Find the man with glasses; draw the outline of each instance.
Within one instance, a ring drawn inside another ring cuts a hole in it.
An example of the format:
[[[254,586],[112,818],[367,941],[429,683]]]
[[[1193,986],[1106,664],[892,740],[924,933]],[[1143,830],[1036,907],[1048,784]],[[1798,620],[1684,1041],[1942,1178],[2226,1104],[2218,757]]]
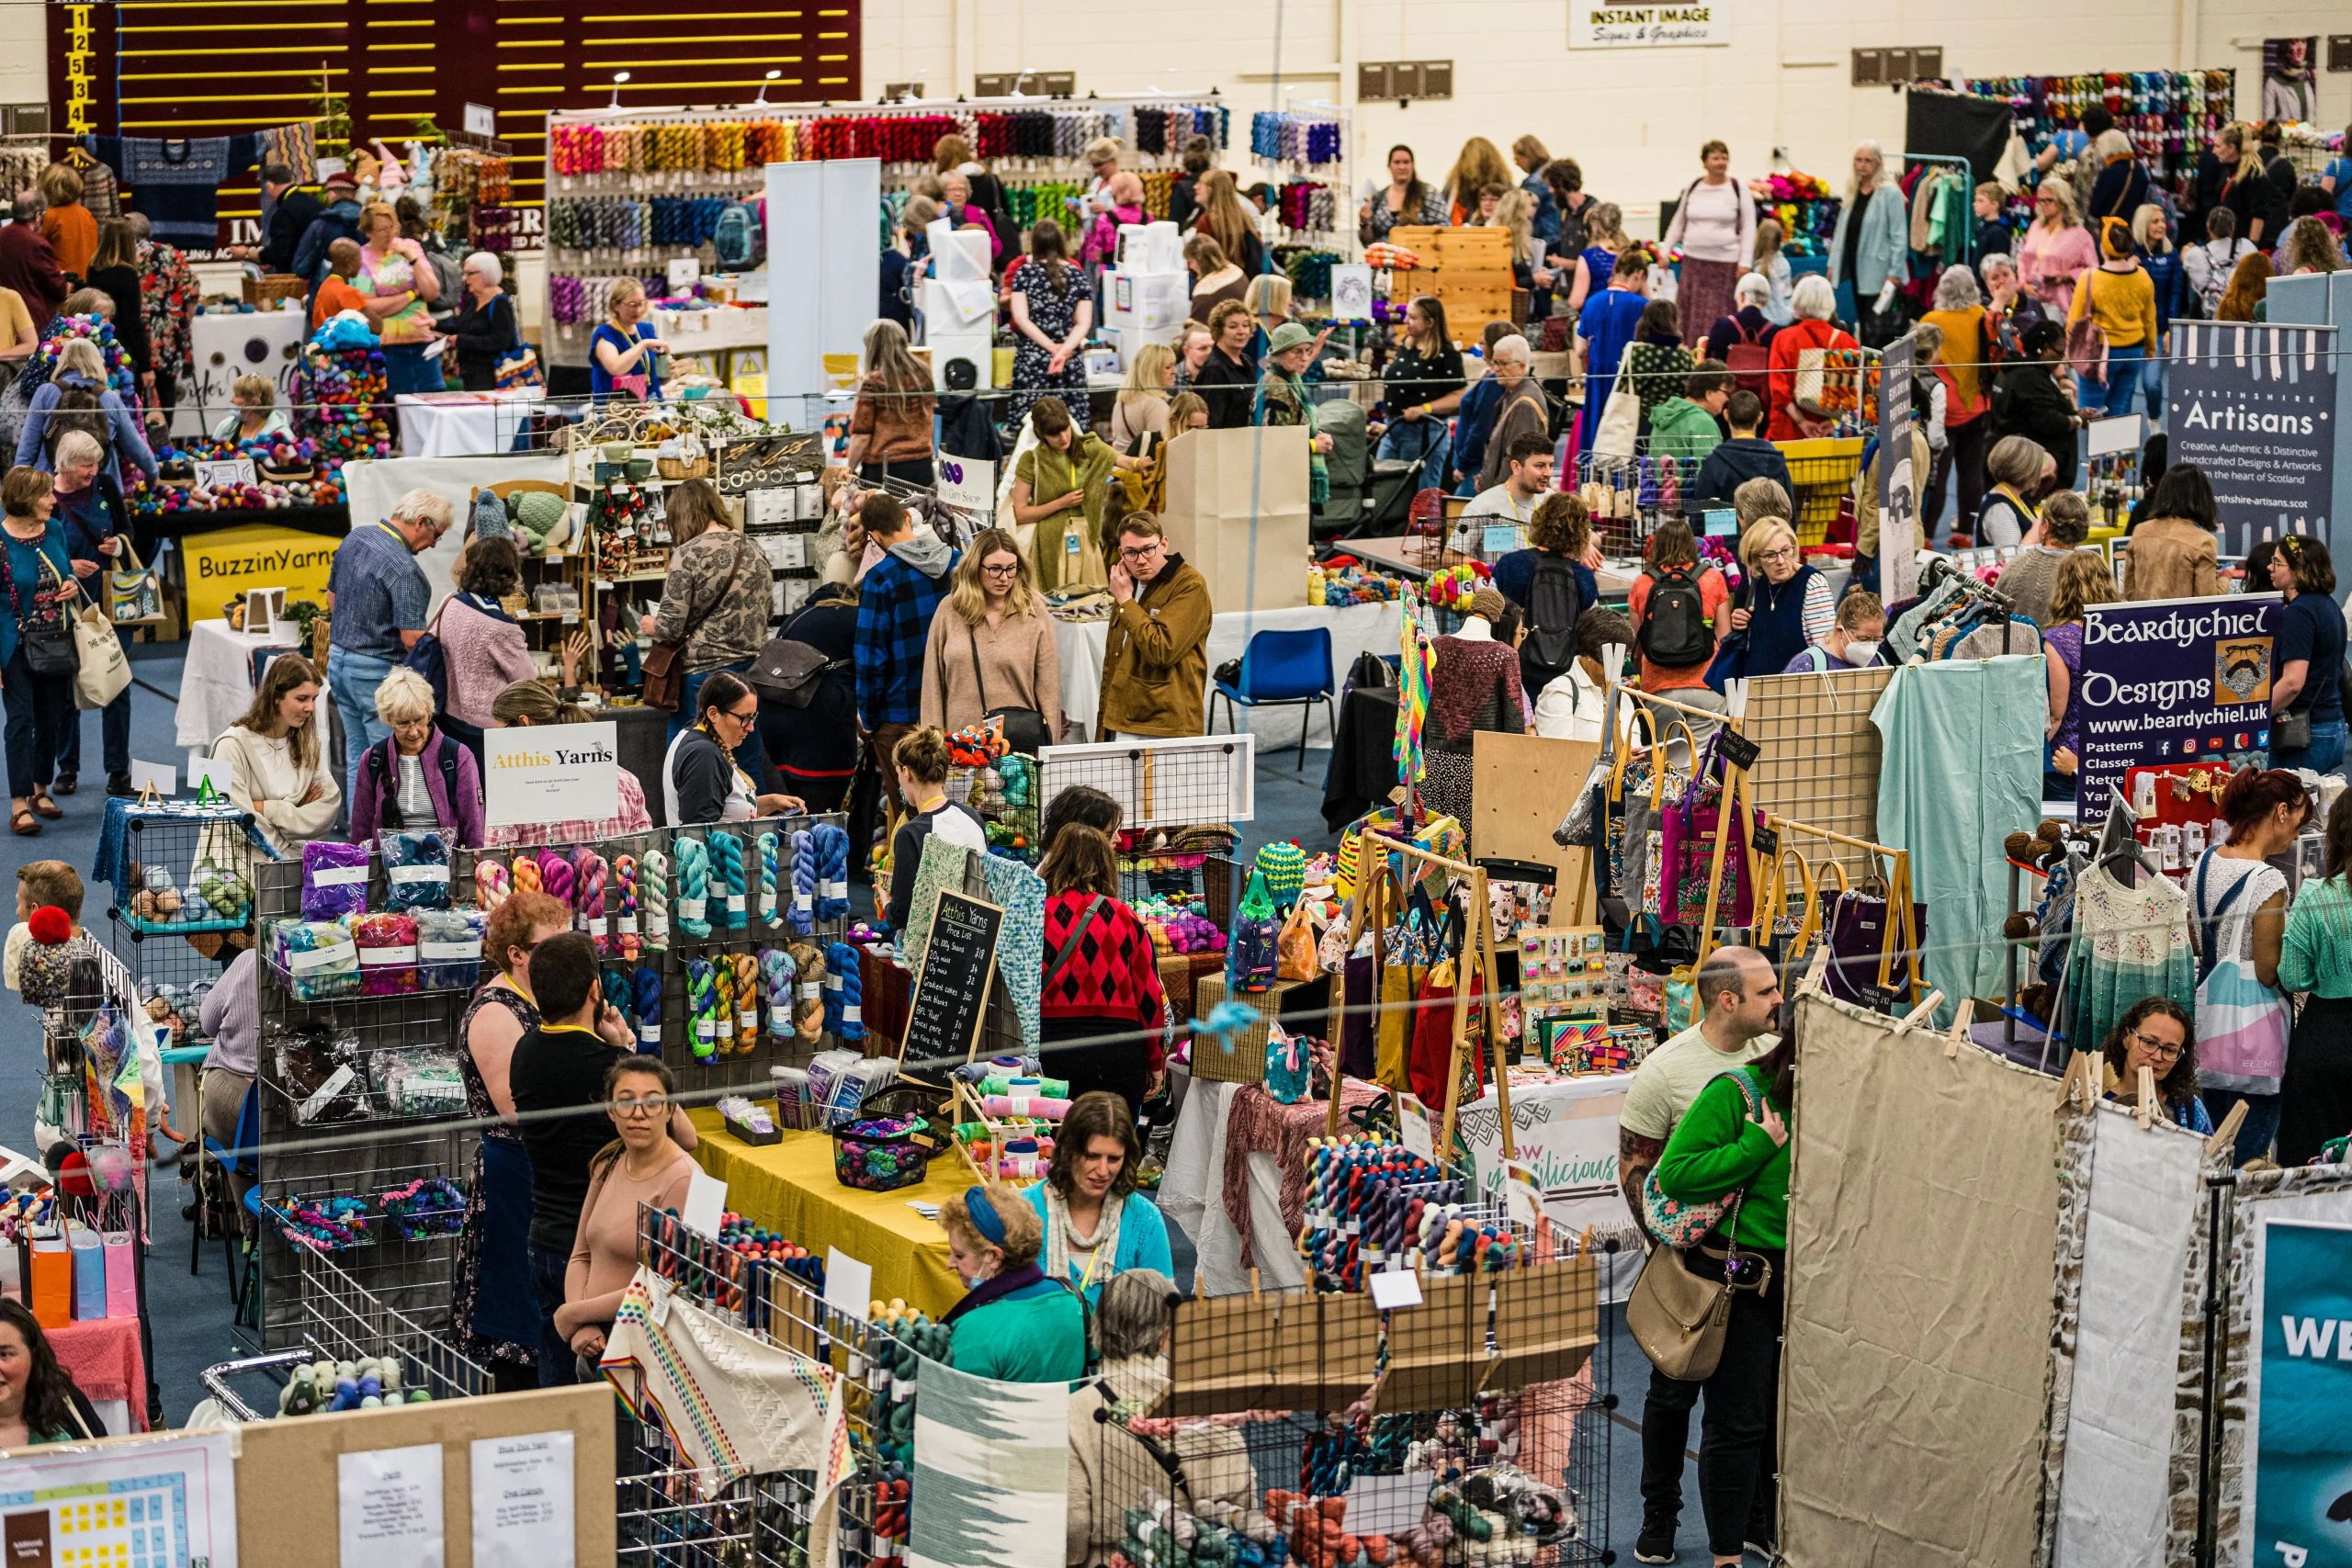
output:
[[[431,605],[431,589],[414,557],[434,547],[454,524],[451,502],[435,491],[418,488],[401,496],[388,521],[356,525],[335,550],[326,595],[333,624],[326,677],[341,723],[345,758],[345,799],[356,798],[359,770],[368,749],[390,739],[391,729],[374,711],[377,688],[424,633]]]
[[[1118,558],[1108,572],[1114,606],[1106,637],[1098,729],[1102,740],[1199,736],[1204,733],[1206,645],[1214,611],[1204,577],[1170,548],[1158,518],[1136,513],[1119,524]]]
[[[897,746],[920,722],[923,667],[933,617],[949,591],[960,553],[929,531],[918,532],[907,509],[888,493],[867,494],[857,513],[864,535],[885,552],[861,583],[854,648],[856,697],[860,722],[869,739],[883,796],[895,817],[905,807],[898,790],[895,754]]]

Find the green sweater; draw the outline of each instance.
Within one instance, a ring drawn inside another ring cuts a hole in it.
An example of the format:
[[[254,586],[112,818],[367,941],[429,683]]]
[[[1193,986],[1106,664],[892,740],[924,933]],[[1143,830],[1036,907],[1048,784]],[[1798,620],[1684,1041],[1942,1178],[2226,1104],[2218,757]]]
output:
[[[1649,450],[1654,456],[1669,456],[1695,460],[1705,458],[1724,439],[1715,419],[1703,407],[1682,396],[1664,401],[1652,414]]]
[[[948,1364],[962,1371],[1002,1382],[1069,1383],[1085,1376],[1085,1314],[1079,1296],[1053,1280],[1042,1280],[964,1314],[951,1327]]]
[[[1718,1077],[1702,1089],[1670,1136],[1656,1170],[1660,1188],[1668,1197],[1686,1201],[1713,1201],[1747,1183],[1738,1213],[1736,1240],[1745,1247],[1778,1249],[1785,1247],[1790,1156],[1788,1143],[1776,1145],[1761,1124],[1747,1118],[1747,1098],[1739,1082],[1743,1077],[1757,1089],[1769,1092],[1769,1082],[1752,1066]],[[1790,1107],[1776,1099],[1772,1104],[1785,1118]]]
[[[2303,883],[2290,909],[2284,931],[2278,974],[2280,988],[2331,998],[2352,998],[2352,878],[2342,876]]]

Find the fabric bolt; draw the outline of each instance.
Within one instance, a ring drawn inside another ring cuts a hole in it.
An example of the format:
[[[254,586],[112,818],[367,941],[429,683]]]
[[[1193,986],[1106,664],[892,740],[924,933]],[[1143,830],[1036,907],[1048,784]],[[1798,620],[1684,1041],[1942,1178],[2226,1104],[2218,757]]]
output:
[[[2001,990],[2005,950],[1999,930],[2008,909],[2005,838],[2018,823],[2040,820],[2042,749],[2040,716],[2047,712],[2046,666],[2038,657],[2006,656],[1990,660],[1908,666],[1894,672],[1871,716],[1884,742],[1875,835],[1879,842],[1910,846],[1912,886],[1945,938],[1931,946],[1922,969],[1928,983],[1944,993],[1939,1020],[1947,1023],[1960,1000]],[[1954,778],[1973,779],[1973,789],[1954,791]]]
[[[115,170],[130,191],[135,208],[148,216],[155,241],[208,252],[219,246],[218,189],[254,165],[259,139],[250,132],[235,136],[167,140],[96,136],[85,137],[83,145]]]

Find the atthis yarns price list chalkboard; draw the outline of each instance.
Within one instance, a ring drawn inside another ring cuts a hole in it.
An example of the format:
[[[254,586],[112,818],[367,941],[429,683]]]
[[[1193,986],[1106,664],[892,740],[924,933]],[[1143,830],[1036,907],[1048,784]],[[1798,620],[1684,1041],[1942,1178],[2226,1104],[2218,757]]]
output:
[[[968,1061],[975,1051],[992,982],[1004,915],[1001,907],[944,888],[937,896],[928,942],[910,1002],[901,1061],[911,1067]]]

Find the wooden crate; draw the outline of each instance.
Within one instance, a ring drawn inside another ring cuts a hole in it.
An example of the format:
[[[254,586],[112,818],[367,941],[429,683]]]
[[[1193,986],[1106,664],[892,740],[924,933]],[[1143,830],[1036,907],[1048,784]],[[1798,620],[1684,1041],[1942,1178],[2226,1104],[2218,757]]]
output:
[[[1259,1011],[1261,1021],[1235,1033],[1230,1052],[1214,1041],[1195,1040],[1192,1055],[1192,1074],[1196,1078],[1252,1084],[1263,1081],[1265,1048],[1269,1032],[1265,1021],[1277,1018],[1289,1003],[1292,993],[1313,988],[1328,998],[1329,977],[1319,976],[1303,982],[1278,982],[1271,991],[1242,994],[1237,998]],[[1196,988],[1197,1016],[1204,1018],[1227,996],[1226,976],[1221,971],[1199,978]],[[1328,1011],[1328,1002],[1317,1005],[1312,994],[1298,1000],[1318,1018]]]

